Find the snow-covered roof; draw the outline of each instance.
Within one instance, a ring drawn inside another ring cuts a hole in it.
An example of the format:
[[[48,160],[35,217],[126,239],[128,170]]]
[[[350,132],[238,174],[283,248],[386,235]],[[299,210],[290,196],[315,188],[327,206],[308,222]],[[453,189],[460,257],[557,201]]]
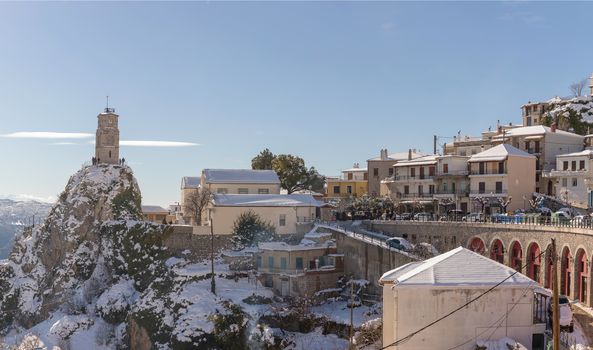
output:
[[[584,156],[593,156],[593,150],[589,149],[585,149],[585,150],[578,152],[557,155],[557,157],[567,157]]]
[[[431,156],[427,156],[416,158],[416,159],[400,161],[395,164],[394,167],[413,166],[428,165],[432,165],[437,163],[437,156],[435,155],[429,155]]]
[[[319,207],[325,204],[316,200],[309,194],[226,194],[214,194],[214,202],[215,206],[230,206],[253,207]]]
[[[387,159],[382,159],[380,156],[369,159],[368,158],[369,161],[384,160],[394,160],[399,161],[408,159],[409,152],[397,152],[388,155]],[[412,159],[421,157],[425,156],[425,154],[414,152],[412,152],[411,157]]]
[[[267,242],[263,243],[259,243],[258,246],[260,250],[284,251],[293,251],[314,250],[324,250],[329,247],[326,245],[290,245],[284,242]]]
[[[153,213],[168,213],[170,212],[166,209],[160,206],[156,205],[143,205],[142,207],[142,211],[144,214]]]
[[[341,171],[343,172],[367,172],[368,169],[366,168],[349,168],[351,169],[345,169]]]
[[[199,188],[200,184],[200,177],[195,177],[185,176],[187,177],[182,177],[181,188]]]
[[[421,262],[413,262],[387,272],[380,279],[380,283],[393,283],[396,287],[403,286],[417,286],[421,285],[430,286],[490,286],[495,285],[508,278],[500,285],[507,286],[523,286],[533,284],[535,289],[536,283],[520,272],[509,278],[515,270],[486,257],[462,247],[459,247],[448,252]]]
[[[272,170],[262,170],[240,169],[204,169],[203,172],[206,183],[234,183],[257,184],[281,184],[277,174]]]
[[[500,161],[504,160],[509,156],[531,158],[536,158],[536,157],[524,151],[514,147],[508,144],[501,144],[471,156],[468,162],[491,161]]]
[[[505,133],[504,133],[504,137],[523,136],[541,135],[553,133],[550,127],[542,125],[537,125],[533,126],[529,126],[521,127],[506,129]],[[581,135],[558,129],[556,129],[555,133],[559,134],[575,136],[576,137],[582,137]],[[494,135],[493,139],[503,139],[503,134],[499,134],[495,136]]]

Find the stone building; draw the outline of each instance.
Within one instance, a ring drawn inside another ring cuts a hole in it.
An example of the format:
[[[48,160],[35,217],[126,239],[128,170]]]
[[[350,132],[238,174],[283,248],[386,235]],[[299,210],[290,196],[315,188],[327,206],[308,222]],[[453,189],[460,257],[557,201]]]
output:
[[[387,149],[381,149],[379,157],[372,158],[367,160],[368,178],[368,194],[371,196],[376,196],[385,195],[387,191],[386,187],[381,185],[381,183],[385,178],[393,176],[394,172],[394,166],[398,161],[409,160],[421,157],[425,155],[410,149],[408,152],[400,152],[389,154]]]
[[[118,120],[119,116],[115,113],[115,109],[111,108],[105,108],[105,110],[97,116],[98,120],[98,127],[96,132],[95,153],[95,158],[98,163],[113,164],[118,164],[119,160],[119,137]]]

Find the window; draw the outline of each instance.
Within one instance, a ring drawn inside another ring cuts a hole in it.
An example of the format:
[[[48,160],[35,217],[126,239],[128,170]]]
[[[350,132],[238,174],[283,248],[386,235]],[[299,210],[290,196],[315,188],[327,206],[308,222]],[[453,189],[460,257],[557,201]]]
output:
[[[249,193],[248,188],[239,188],[238,190],[238,194],[247,194]]]
[[[576,161],[571,161],[571,169],[572,171],[576,171]]]
[[[577,187],[578,183],[578,179],[576,178],[572,178],[572,185],[573,187]]]
[[[280,260],[280,267],[282,270],[286,270],[287,268],[287,261],[286,257],[281,257]]]
[[[373,168],[373,176],[378,177],[379,175],[379,169],[377,168]]]
[[[535,153],[539,153],[540,151],[540,141],[536,141],[534,142],[535,146]]]
[[[286,226],[286,214],[280,214],[279,217],[279,226]]]
[[[423,187],[424,186],[420,185],[418,187],[418,194],[421,195],[423,194]]]
[[[409,194],[409,187],[410,186],[406,185],[404,187],[404,192],[405,194]]]
[[[434,194],[435,192],[435,186],[433,185],[429,185],[429,194]]]
[[[411,169],[410,167],[410,177],[415,177],[415,171],[416,169],[412,167]]]
[[[563,169],[564,171],[568,170],[568,161],[563,161]]]
[[[579,163],[579,170],[584,170],[585,168],[585,162],[584,160],[580,160]]]
[[[258,189],[258,194],[269,194],[269,189],[267,189],[263,188],[265,189]]]
[[[453,182],[451,185],[451,189],[452,193],[455,193],[456,188],[456,184]]]
[[[268,259],[268,268],[272,269],[274,266],[274,258],[273,256],[269,256]]]
[[[262,258],[259,254],[257,257],[257,267],[260,268],[262,267]]]
[[[496,193],[502,193],[503,191],[503,187],[502,182],[496,182]]]
[[[303,258],[301,257],[296,257],[295,264],[296,269],[303,269]]]
[[[481,194],[485,193],[485,182],[479,182],[478,185],[479,189],[478,187],[478,192]]]
[[[352,194],[352,186],[347,186],[347,192],[348,194]]]
[[[389,176],[393,176],[394,170],[394,168],[390,167],[388,170],[388,174]]]
[[[444,174],[448,173],[448,164],[443,164],[443,173],[446,173]]]
[[[228,193],[228,189],[226,188],[218,188],[217,191],[218,194],[226,194]]]
[[[466,156],[466,151],[464,150],[459,152],[461,153],[458,155],[462,156]]]
[[[443,185],[443,189],[444,193],[447,193],[448,189],[448,183],[444,182]]]
[[[484,174],[485,172],[485,163],[483,162],[479,162],[479,174]]]
[[[368,180],[368,173],[366,172],[364,172],[363,178],[364,180]]]
[[[353,178],[353,174],[352,173],[348,173],[347,175],[347,179],[350,180],[354,179]]]
[[[436,167],[432,166],[430,167],[429,168],[429,176],[434,176],[435,174],[435,168]]]
[[[562,187],[567,187],[567,178],[562,178]]]
[[[340,186],[334,186],[334,194],[340,194]]]
[[[505,173],[504,170],[504,162],[499,162],[498,165],[498,172],[499,174],[503,174]]]

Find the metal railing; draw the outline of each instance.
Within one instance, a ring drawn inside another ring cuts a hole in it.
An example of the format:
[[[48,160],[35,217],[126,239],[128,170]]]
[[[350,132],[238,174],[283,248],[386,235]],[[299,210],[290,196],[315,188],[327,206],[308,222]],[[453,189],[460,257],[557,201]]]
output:
[[[497,169],[495,170],[489,169],[485,169],[481,171],[479,170],[472,170],[470,171],[470,175],[506,175],[507,173],[506,169],[502,171],[502,172]]]

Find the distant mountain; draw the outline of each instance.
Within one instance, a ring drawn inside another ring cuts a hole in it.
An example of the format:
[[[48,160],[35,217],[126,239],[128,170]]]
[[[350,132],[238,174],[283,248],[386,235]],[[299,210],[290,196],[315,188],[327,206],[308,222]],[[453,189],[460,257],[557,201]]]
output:
[[[32,224],[34,216],[36,224],[41,222],[47,215],[51,208],[52,204],[38,201],[26,200],[0,199],[0,259],[6,258],[11,251],[14,236],[26,226]],[[17,195],[12,198],[19,198]]]

